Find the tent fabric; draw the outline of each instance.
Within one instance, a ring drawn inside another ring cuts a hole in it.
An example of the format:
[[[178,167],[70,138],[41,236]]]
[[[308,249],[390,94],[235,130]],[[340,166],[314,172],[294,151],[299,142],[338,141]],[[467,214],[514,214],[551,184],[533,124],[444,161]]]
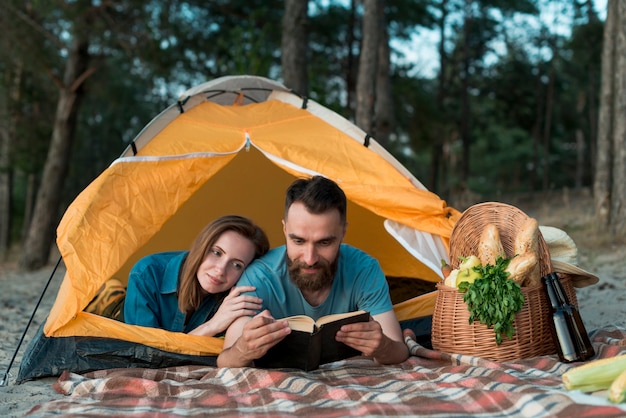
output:
[[[197,365],[216,366],[216,356],[175,353],[170,351],[164,351],[152,346],[146,341],[139,343],[118,338],[97,337],[93,336],[83,337],[78,335],[58,336],[53,338],[45,337],[42,331],[43,323],[25,353],[20,364],[20,370],[15,382],[19,384],[39,377],[56,376],[67,370],[72,370],[76,373],[81,373],[103,369],[133,367],[149,367],[153,368],[172,367],[177,367],[185,365]],[[85,325],[95,325],[88,321]]]
[[[231,212],[250,217],[267,231],[272,247],[284,243],[281,225],[285,188],[296,178],[319,174],[336,181],[348,196],[348,231],[346,242],[363,249],[377,258],[387,276],[416,278],[432,282],[440,280],[439,260],[446,259],[450,232],[461,214],[427,189],[371,137],[343,117],[309,99],[300,97],[275,81],[253,76],[229,76],[202,84],[189,90],[148,124],[118,158],[76,198],[66,211],[57,229],[57,244],[67,270],[53,307],[43,329],[44,338],[83,337],[120,339],[183,355],[217,355],[221,349],[221,340],[126,325],[82,312],[104,282],[114,277],[125,283],[131,267],[140,257],[154,252],[187,249],[198,231],[214,218]],[[400,320],[408,320],[433,314],[434,293],[403,304],[396,311]]]
[[[121,334],[116,338],[90,336],[81,336],[79,330],[64,328],[68,332],[52,337],[44,337],[42,325],[24,354],[16,380],[18,384],[41,377],[56,376],[67,370],[73,373],[84,373],[102,369],[140,367],[153,368],[176,367],[195,365],[216,367],[218,358],[211,352],[217,351],[215,347],[211,349],[195,346],[195,353],[180,353],[162,350],[156,347],[160,346],[160,340],[154,341],[143,340],[138,342],[136,338],[121,339],[125,337]],[[431,315],[400,322],[402,329],[410,329],[415,333],[417,342],[427,348],[432,348],[430,337],[432,322]],[[82,328],[98,326],[109,321],[105,320],[101,321],[78,321]],[[118,334],[117,330],[112,330],[109,322],[109,328],[114,334]]]

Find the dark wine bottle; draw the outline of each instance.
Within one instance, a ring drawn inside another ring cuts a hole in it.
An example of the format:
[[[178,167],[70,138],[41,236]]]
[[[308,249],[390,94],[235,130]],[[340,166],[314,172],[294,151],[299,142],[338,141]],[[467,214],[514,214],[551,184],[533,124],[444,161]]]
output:
[[[554,277],[554,283],[562,303],[570,319],[570,328],[572,331],[576,345],[576,349],[580,360],[587,360],[596,354],[585,327],[578,309],[569,299],[556,273],[552,273]]]
[[[557,353],[561,361],[568,362],[583,361],[592,357],[595,353],[579,313],[577,307],[570,302],[564,290],[556,273],[551,273],[542,278],[548,300],[551,307],[552,315],[552,333],[557,349]]]
[[[554,280],[553,275],[556,276],[553,272],[545,276],[542,280],[551,309],[551,328],[553,339],[556,345],[558,357],[563,362],[571,362],[579,360],[576,351],[576,345],[570,332],[570,328],[568,324],[567,314],[563,307],[554,284]]]

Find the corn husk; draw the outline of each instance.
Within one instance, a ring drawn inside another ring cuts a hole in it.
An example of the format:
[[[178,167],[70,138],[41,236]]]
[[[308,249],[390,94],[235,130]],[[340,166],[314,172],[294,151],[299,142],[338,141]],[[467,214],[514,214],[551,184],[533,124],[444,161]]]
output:
[[[562,375],[562,379],[564,386],[567,390],[580,390],[584,392],[591,392],[608,389],[617,377],[626,370],[626,353],[615,357],[596,360],[591,361],[583,365],[572,368]]]

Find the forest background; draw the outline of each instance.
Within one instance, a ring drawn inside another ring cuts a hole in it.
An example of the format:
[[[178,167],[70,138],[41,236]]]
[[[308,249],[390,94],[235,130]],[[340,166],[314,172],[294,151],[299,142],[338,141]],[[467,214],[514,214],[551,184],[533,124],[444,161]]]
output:
[[[600,12],[592,0],[194,0],[54,0],[42,1],[6,0],[0,14],[0,187],[0,262],[17,253],[19,268],[32,271],[48,263],[59,218],[78,193],[120,154],[144,126],[189,87],[225,75],[248,74],[269,77],[345,116],[374,137],[431,190],[460,211],[477,201],[502,200],[504,196],[580,192],[593,195],[595,225],[617,240],[626,236],[626,27],[626,1],[609,0]],[[437,54],[420,58],[420,46],[409,43],[422,29],[438,34]],[[540,17],[549,8],[552,22]]]

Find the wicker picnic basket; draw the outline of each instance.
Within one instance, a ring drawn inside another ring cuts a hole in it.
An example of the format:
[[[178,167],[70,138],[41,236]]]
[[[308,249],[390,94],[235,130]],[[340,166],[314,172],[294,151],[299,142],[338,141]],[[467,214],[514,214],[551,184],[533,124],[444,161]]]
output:
[[[510,340],[505,335],[501,344],[496,344],[494,331],[478,321],[469,324],[469,311],[461,293],[457,289],[444,285],[442,281],[436,285],[438,292],[432,319],[432,347],[439,351],[477,356],[497,361],[509,361],[556,353],[556,347],[552,337],[550,319],[550,308],[542,285],[522,287],[525,300],[522,308],[516,315],[514,325],[516,332]],[[528,217],[524,212],[514,206],[495,202],[488,202],[475,205],[466,210],[455,225],[450,238],[450,263],[452,268],[458,268],[460,256],[476,255],[481,233],[485,226],[491,223],[497,226],[507,257],[512,257],[516,232]],[[548,246],[539,232],[539,258],[541,278],[551,272],[552,268]],[[577,306],[576,294],[570,279],[564,276],[561,282],[570,301]]]

